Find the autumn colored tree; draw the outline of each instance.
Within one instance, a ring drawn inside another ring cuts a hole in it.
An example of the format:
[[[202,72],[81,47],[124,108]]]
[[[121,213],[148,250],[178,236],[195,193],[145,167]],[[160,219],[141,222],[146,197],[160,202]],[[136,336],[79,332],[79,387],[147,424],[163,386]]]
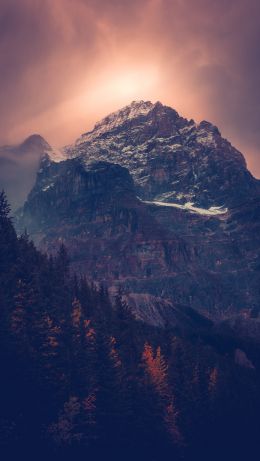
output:
[[[95,429],[96,425],[96,415],[95,417],[96,407],[95,403],[96,399],[94,392],[81,400],[76,396],[70,396],[67,402],[64,403],[63,409],[60,413],[57,422],[51,423],[48,428],[48,432],[55,444],[63,448],[81,445],[87,448],[96,438],[96,433]]]
[[[159,406],[161,409],[164,422],[167,430],[172,437],[175,444],[180,443],[182,438],[177,423],[177,418],[178,414],[175,407],[175,403],[173,393],[169,385],[168,378],[168,367],[165,359],[161,352],[161,348],[158,346],[154,355],[152,345],[145,343],[142,356],[142,360],[145,372],[145,378],[147,382],[154,390],[158,397]]]

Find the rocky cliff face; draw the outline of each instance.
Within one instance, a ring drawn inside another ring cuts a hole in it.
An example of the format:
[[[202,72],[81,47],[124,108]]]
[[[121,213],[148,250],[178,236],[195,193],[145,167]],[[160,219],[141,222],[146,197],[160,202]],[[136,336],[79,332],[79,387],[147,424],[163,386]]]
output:
[[[127,170],[117,165],[101,162],[84,167],[78,159],[57,163],[50,162],[45,156],[36,183],[19,215],[20,230],[26,227],[40,246],[48,251],[55,251],[60,243],[64,242],[68,248],[72,259],[74,269],[85,274],[92,280],[104,283],[114,290],[121,284],[129,291],[146,295],[146,303],[150,295],[155,297],[162,294],[163,288],[160,282],[166,283],[169,277],[178,273],[187,272],[195,253],[194,247],[159,223],[150,212],[149,207],[137,198],[135,194],[133,181]],[[154,282],[154,287],[147,291],[146,283],[153,280],[159,280]],[[136,297],[131,298],[136,304]]]
[[[259,305],[259,274],[260,218],[259,181],[255,180],[248,171],[243,156],[227,141],[222,138],[217,128],[206,122],[196,124],[181,117],[174,110],[159,103],[136,102],[107,117],[96,125],[92,132],[84,134],[74,145],[64,149],[64,161],[58,161],[51,149],[43,155],[36,182],[23,208],[17,215],[20,232],[26,227],[38,245],[49,252],[55,251],[61,242],[65,243],[70,253],[73,269],[94,281],[108,286],[112,295],[121,286],[139,318],[154,324],[175,321],[192,307],[215,318],[233,314],[239,310],[251,312]]]

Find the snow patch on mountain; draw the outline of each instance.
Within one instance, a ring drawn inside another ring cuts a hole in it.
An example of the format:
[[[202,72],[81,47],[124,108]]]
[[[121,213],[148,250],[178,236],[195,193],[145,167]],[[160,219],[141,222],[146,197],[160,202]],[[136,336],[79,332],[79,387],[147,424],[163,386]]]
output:
[[[190,212],[208,216],[213,215],[213,216],[226,214],[228,211],[228,209],[223,207],[213,207],[213,206],[208,209],[196,207],[193,202],[187,202],[183,205],[175,203],[171,203],[158,201],[143,201],[143,203],[150,204],[152,204],[158,206],[172,207],[181,209],[186,210]]]

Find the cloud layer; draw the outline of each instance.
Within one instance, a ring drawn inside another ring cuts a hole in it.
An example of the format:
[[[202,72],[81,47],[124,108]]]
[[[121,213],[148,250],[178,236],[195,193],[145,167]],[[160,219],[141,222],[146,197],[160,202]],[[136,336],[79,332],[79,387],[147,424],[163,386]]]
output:
[[[258,0],[138,0],[127,1],[111,0],[9,0],[1,0],[0,9],[0,99],[1,107],[0,144],[17,142],[33,132],[40,132],[51,143],[57,146],[70,142],[81,133],[92,127],[96,120],[134,99],[144,99],[159,100],[176,108],[182,115],[199,120],[208,119],[219,126],[224,136],[228,137],[246,156],[249,166],[256,176],[260,176],[260,132],[259,128],[260,110],[260,61],[259,57],[260,29],[260,6]]]

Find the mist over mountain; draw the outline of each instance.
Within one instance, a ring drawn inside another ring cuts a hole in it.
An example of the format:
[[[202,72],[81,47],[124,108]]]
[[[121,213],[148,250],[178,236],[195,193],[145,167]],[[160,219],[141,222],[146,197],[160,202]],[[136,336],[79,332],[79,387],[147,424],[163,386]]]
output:
[[[35,181],[36,174],[39,167],[40,160],[45,153],[51,153],[51,148],[45,140],[39,135],[34,134],[30,136],[18,145],[12,145],[0,146],[0,185],[6,192],[9,200],[14,210],[21,206],[27,198],[27,196]]]

